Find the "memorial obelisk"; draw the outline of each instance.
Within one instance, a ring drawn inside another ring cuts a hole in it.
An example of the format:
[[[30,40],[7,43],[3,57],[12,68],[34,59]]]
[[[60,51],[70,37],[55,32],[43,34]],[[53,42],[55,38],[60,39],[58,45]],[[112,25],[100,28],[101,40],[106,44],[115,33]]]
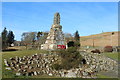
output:
[[[57,13],[55,13],[52,27],[51,28],[49,33],[45,42],[46,43],[41,45],[41,49],[49,50],[53,50],[57,49],[57,46],[60,45],[65,45],[65,41],[63,32],[62,31],[62,26],[60,24],[60,15],[57,11]]]

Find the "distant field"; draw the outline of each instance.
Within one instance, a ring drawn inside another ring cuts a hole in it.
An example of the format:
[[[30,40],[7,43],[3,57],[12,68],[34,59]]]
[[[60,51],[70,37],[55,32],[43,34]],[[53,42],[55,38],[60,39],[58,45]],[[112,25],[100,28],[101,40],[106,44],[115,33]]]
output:
[[[82,36],[80,38],[80,42],[82,46],[93,46],[93,41],[94,43],[94,45],[97,46],[105,46],[109,45],[116,46],[118,45],[118,39],[119,37],[118,32],[103,32],[105,33],[95,34],[96,35]],[[112,34],[113,33],[115,34]]]

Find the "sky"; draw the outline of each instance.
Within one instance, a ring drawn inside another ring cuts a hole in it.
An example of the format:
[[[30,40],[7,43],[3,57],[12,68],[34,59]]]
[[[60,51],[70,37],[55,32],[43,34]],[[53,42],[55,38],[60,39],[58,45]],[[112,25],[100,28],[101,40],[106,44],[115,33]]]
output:
[[[73,34],[77,29],[80,35],[80,36],[84,36],[101,33],[103,30],[103,32],[107,32],[118,31],[118,3],[116,2],[3,2],[2,5],[2,28],[0,31],[1,32],[6,26],[7,30],[11,30],[14,32],[16,41],[17,40],[21,40],[21,36],[23,32],[44,31],[49,31],[53,23],[54,14],[57,12],[59,12],[61,17],[60,20],[61,20],[60,24],[62,25],[62,29],[64,33],[70,33]]]

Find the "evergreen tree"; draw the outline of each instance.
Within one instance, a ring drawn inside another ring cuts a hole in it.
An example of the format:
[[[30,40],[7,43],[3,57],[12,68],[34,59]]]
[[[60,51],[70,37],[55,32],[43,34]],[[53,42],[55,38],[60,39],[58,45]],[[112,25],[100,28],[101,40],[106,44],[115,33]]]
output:
[[[79,41],[80,39],[80,37],[78,31],[75,32],[75,38],[74,36],[75,40],[75,41]]]
[[[6,27],[5,27],[2,33],[2,49],[5,49],[6,48],[8,44],[7,43],[7,37],[8,31],[6,29]]]
[[[39,31],[37,34],[37,40],[41,39],[40,38],[43,34],[44,33]]]
[[[76,31],[75,34],[74,38],[75,40],[75,45],[76,47],[80,47],[80,37],[78,31]]]
[[[9,31],[7,38],[8,38],[7,41],[8,45],[10,46],[14,41],[14,36],[13,31]]]

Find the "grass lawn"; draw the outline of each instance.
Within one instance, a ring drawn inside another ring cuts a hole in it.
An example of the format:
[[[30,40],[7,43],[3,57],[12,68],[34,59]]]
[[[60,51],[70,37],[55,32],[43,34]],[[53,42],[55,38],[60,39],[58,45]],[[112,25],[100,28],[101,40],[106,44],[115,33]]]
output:
[[[47,51],[43,50],[23,50],[21,51],[14,51],[6,52],[2,52],[2,57],[3,59],[7,59],[11,57],[20,56],[18,57],[28,56],[38,53],[49,53]]]
[[[97,74],[97,78],[110,78],[110,77],[100,74]]]
[[[108,57],[117,61],[118,61],[118,58],[120,58],[120,56],[117,55],[120,54],[116,52],[116,53],[105,52],[104,54],[103,52],[104,55]]]
[[[25,50],[21,51],[14,51],[6,52],[2,52],[2,77],[5,78],[18,78],[16,77],[21,78],[29,78],[25,76],[19,76],[21,77],[15,76],[15,73],[11,70],[6,70],[5,67],[4,63],[4,59],[8,59],[12,57],[19,56],[19,57],[28,56],[38,53],[38,54],[41,53],[48,53],[48,51],[42,50]],[[0,57],[0,59],[1,59],[1,58]]]
[[[0,65],[0,80],[2,79],[2,65]],[[0,51],[0,64],[2,64],[2,53]]]

